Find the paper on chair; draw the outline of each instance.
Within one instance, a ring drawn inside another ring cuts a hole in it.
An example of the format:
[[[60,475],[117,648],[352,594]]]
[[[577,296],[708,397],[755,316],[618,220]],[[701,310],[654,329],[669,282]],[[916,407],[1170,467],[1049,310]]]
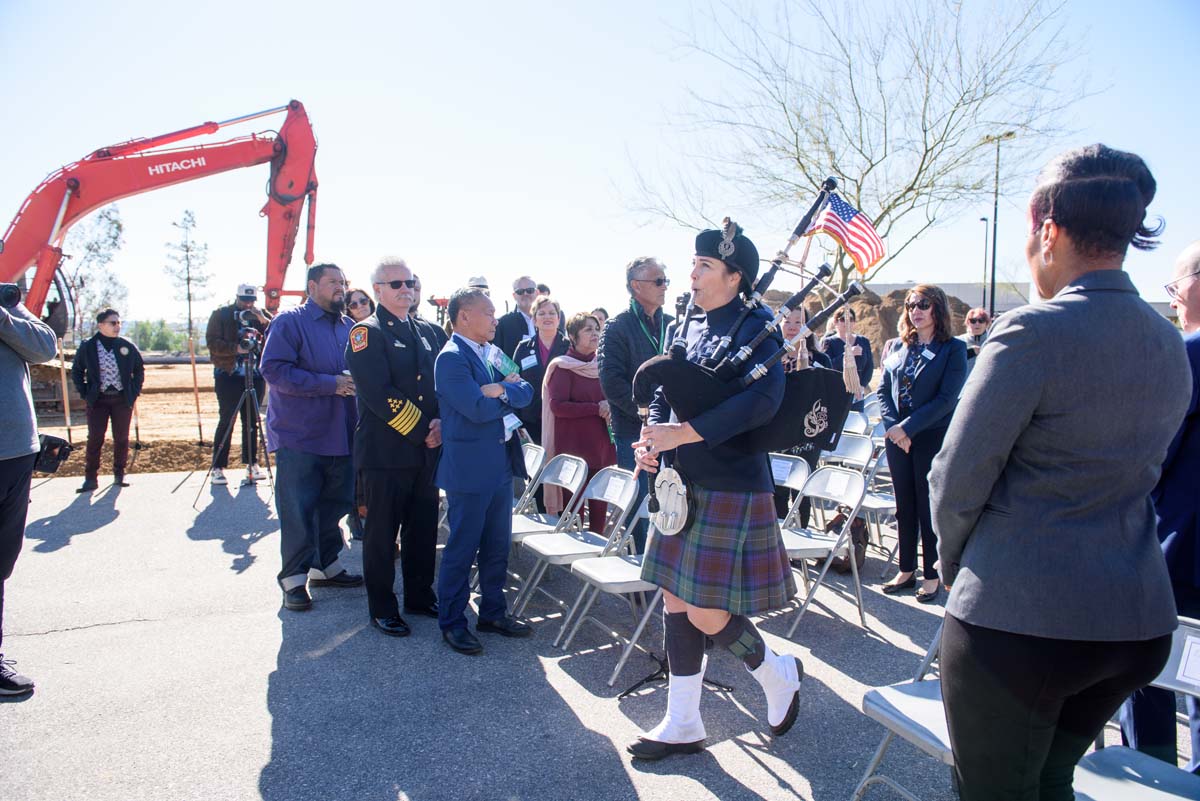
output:
[[[847,489],[849,478],[849,474],[837,472],[830,476],[827,485],[828,492],[833,495],[842,495]]]
[[[578,464],[574,462],[564,462],[559,474],[561,481],[566,484],[572,483],[575,479],[576,474],[578,470]]]
[[[791,464],[788,460],[772,458],[770,459],[772,474],[774,482],[778,485],[784,484],[789,477],[791,472]]]
[[[620,500],[622,490],[624,487],[624,483],[619,476],[614,476],[610,475],[602,495],[601,499],[607,502],[616,503]]]
[[[1200,638],[1192,635],[1187,635],[1184,642],[1176,678],[1180,681],[1196,686],[1200,686]]]

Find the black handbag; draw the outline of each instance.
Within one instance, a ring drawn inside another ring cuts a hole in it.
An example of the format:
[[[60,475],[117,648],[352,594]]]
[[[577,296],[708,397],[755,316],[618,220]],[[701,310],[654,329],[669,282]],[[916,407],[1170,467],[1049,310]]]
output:
[[[39,434],[40,449],[34,464],[34,470],[43,473],[55,473],[60,466],[66,461],[73,450],[73,446],[66,440],[52,435]]]

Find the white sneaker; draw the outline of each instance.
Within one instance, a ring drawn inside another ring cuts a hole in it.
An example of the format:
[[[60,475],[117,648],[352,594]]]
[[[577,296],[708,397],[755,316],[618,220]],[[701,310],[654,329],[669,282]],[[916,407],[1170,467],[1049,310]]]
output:
[[[251,463],[247,469],[247,480],[253,482],[261,481],[267,478],[266,472],[256,463]]]
[[[225,486],[228,482],[223,470],[220,468],[213,468],[211,472],[211,486]]]

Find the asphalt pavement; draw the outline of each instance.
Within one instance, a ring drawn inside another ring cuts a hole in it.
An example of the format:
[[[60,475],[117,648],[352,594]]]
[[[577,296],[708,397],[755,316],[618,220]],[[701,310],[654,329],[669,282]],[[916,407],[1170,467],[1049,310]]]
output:
[[[5,654],[38,683],[32,697],[0,703],[0,800],[196,800],[332,801],[588,799],[848,799],[884,732],[859,710],[867,689],[911,678],[940,620],[942,607],[878,593],[883,561],[872,551],[864,572],[868,628],[861,628],[843,577],[821,591],[791,642],[783,638],[795,611],[779,612],[759,622],[772,648],[801,657],[806,669],[799,722],[777,741],[768,734],[762,691],[733,656],[711,651],[708,675],[733,686],[732,693],[706,689],[702,704],[709,748],[701,754],[646,764],[632,762],[623,748],[665,712],[666,684],[657,682],[622,700],[617,693],[654,668],[648,656],[635,653],[612,689],[606,686],[621,644],[599,628],[585,625],[567,653],[552,647],[561,612],[544,598],[530,604],[535,637],[517,641],[484,634],[485,654],[470,658],[448,650],[434,620],[410,617],[412,637],[392,639],[369,627],[364,589],[313,588],[314,609],[301,613],[282,611],[275,576],[279,567],[278,524],[268,486],[237,487],[240,471],[230,471],[231,487],[203,488],[201,474],[133,474],[129,488],[105,486],[91,496],[74,494],[79,478],[35,481],[24,550],[6,587]],[[884,771],[929,801],[954,798],[947,769],[900,741],[885,758]],[[614,598],[596,605],[595,616],[627,634],[633,626],[629,608]],[[560,597],[577,593],[575,579],[557,571],[544,585]],[[661,624],[656,619],[641,642],[661,653]],[[357,573],[361,555],[352,542],[343,559]],[[867,799],[896,798],[888,788],[874,788]]]

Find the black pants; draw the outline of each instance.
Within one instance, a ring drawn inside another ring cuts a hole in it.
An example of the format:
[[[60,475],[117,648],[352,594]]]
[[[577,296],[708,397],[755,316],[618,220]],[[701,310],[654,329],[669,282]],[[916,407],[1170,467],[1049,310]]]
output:
[[[213,467],[223,469],[227,467],[232,438],[229,431],[245,386],[245,376],[232,375],[219,371],[214,373],[214,387],[218,399],[219,419],[214,438]],[[242,464],[257,463],[258,433],[253,403],[247,398],[240,411],[242,435]],[[253,385],[261,407],[264,400],[265,382],[261,375],[256,374]]]
[[[940,656],[942,690],[962,800],[1071,801],[1074,767],[1106,723],[1132,691],[1157,677],[1170,653],[1171,635],[1135,642],[1067,641],[1015,634],[971,625],[945,614]]]
[[[4,584],[11,575],[16,561],[21,550],[28,509],[32,470],[36,459],[36,453],[26,456],[0,460],[0,648],[2,648],[3,633]]]
[[[129,431],[133,410],[127,403],[124,394],[105,395],[101,394],[94,403],[87,406],[86,416],[88,427],[88,437],[85,454],[85,479],[95,481],[98,475],[102,448],[111,422],[113,441],[113,471],[115,476],[123,476],[127,465],[129,448]]]
[[[932,526],[928,477],[933,459],[941,447],[947,429],[940,428],[922,432],[911,438],[910,451],[906,453],[889,440],[886,444],[886,452],[895,494],[898,538],[899,568],[901,572],[915,572],[918,536],[921,542],[923,574],[925,579],[937,579],[938,573],[934,566],[937,560],[937,538]]]
[[[427,469],[363,469],[360,475],[368,509],[363,550],[363,569],[370,615],[378,619],[400,614],[393,586],[395,578],[394,551],[398,528],[400,533],[404,602],[406,606],[425,607],[436,601],[434,588],[439,495]]]

